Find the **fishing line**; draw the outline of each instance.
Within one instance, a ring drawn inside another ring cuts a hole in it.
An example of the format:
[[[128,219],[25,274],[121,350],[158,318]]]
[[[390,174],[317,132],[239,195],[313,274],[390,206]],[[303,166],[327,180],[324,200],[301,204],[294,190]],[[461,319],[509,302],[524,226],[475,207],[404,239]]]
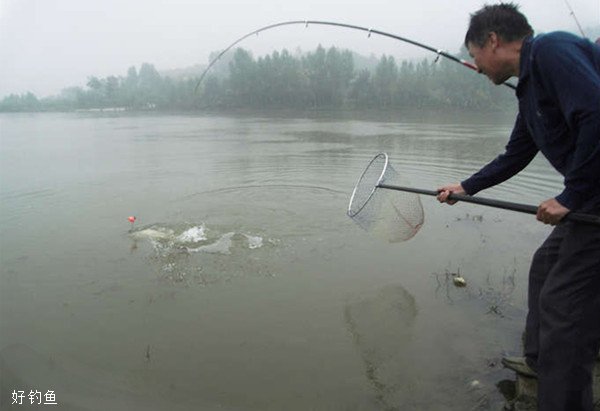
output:
[[[580,32],[583,37],[587,37],[586,36],[575,14],[571,6],[567,0],[565,0],[566,5],[570,12],[570,14],[573,18]]]
[[[297,25],[301,24],[307,27],[310,25],[321,25],[339,27],[357,30],[367,32],[369,38],[373,34],[391,38],[397,40],[425,49],[434,53],[438,56],[444,57],[474,71],[481,73],[476,65],[455,56],[444,51],[407,38],[390,33],[370,28],[354,25],[342,23],[326,21],[304,20],[296,20],[277,23],[266,26],[253,31],[241,37],[227,47],[216,57],[212,60],[200,76],[195,88],[196,93],[202,81],[212,66],[226,53],[233,47],[247,38],[252,36],[257,35],[261,32],[279,27],[291,25]],[[516,89],[515,85],[505,82],[504,85],[512,89]]]

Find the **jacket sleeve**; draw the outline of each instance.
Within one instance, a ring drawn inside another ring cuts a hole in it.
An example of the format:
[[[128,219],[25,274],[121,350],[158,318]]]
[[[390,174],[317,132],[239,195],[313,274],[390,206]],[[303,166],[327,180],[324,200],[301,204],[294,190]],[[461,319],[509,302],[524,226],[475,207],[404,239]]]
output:
[[[533,63],[544,87],[554,96],[575,139],[575,149],[573,157],[565,173],[563,192],[556,197],[557,201],[571,210],[576,210],[588,199],[599,191],[600,180],[600,53],[590,43],[589,48],[575,47],[570,43],[557,41],[553,43],[543,41],[536,50]]]
[[[497,157],[495,159],[469,178],[460,183],[467,194],[472,195],[482,190],[501,183],[513,176],[526,167],[536,155],[538,149],[531,137],[523,120],[520,115],[518,115],[508,143],[505,148],[505,152]]]

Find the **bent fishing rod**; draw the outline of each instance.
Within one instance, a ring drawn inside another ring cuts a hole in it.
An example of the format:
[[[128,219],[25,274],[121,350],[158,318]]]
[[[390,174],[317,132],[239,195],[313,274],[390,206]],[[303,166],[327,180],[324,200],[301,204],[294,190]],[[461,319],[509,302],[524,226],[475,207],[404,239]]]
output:
[[[208,65],[201,75],[194,89],[196,93],[202,81],[212,66],[227,52],[232,48],[250,36],[257,35],[262,32],[268,30],[283,26],[304,24],[307,28],[310,25],[321,25],[339,27],[363,31],[368,33],[368,37],[374,34],[398,40],[425,49],[434,53],[438,56],[435,61],[441,56],[460,64],[463,66],[475,71],[481,73],[476,65],[455,56],[444,51],[404,37],[378,30],[360,26],[336,22],[309,20],[296,20],[277,23],[266,26],[253,31],[241,37],[226,48],[215,58]],[[504,85],[514,90],[516,86],[505,81]]]

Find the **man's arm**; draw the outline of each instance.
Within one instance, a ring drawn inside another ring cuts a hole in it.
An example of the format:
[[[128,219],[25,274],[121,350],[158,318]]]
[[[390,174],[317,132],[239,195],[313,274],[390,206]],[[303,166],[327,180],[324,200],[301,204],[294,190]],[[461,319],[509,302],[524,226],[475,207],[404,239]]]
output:
[[[519,115],[516,120],[511,136],[504,153],[495,158],[495,159],[469,178],[458,184],[451,184],[438,188],[438,200],[445,203],[450,193],[472,195],[484,189],[498,184],[508,179],[516,174],[528,165],[535,156],[538,151],[537,147],[531,138],[524,122]]]

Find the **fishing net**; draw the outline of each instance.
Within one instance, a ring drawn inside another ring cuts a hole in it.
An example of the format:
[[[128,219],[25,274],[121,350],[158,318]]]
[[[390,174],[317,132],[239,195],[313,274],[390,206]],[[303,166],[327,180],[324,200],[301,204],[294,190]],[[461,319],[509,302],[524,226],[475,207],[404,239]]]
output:
[[[391,242],[399,242],[408,240],[416,234],[424,222],[424,214],[421,202],[418,195],[414,193],[379,188],[380,184],[392,185],[401,183],[399,175],[389,163],[387,154],[381,153],[374,157],[360,177],[353,191],[347,211],[348,216],[362,228],[373,235]]]

